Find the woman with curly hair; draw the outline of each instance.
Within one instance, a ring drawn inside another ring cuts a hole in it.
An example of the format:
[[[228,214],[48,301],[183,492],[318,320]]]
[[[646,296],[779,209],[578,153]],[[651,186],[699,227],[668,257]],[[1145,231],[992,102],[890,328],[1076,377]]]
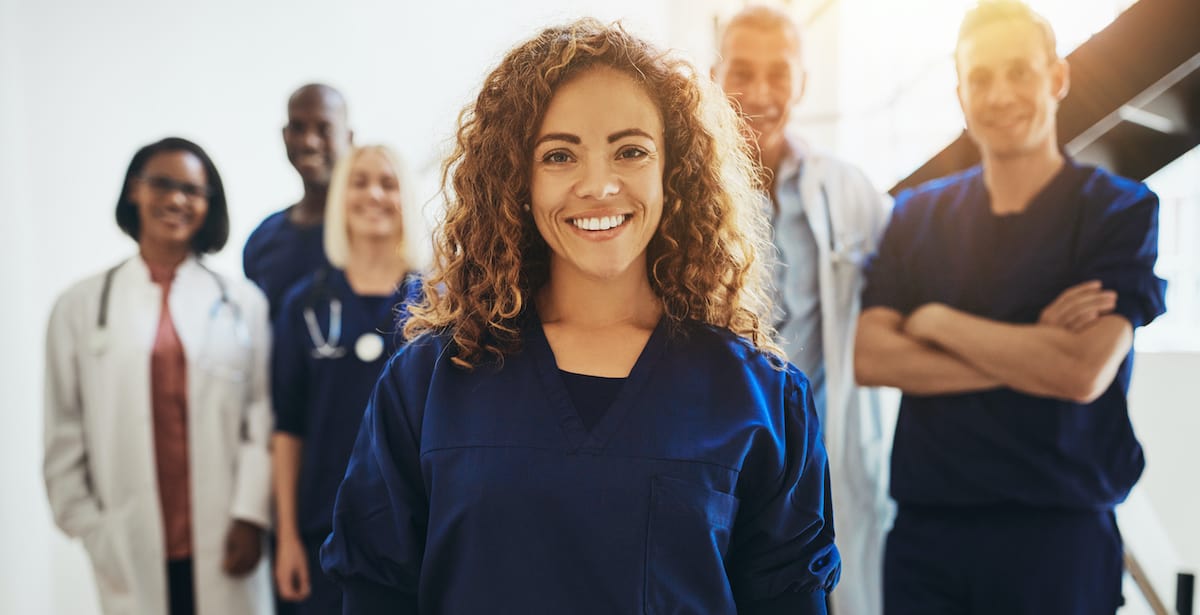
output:
[[[391,361],[375,388],[335,505],[332,534],[323,547],[322,565],[343,587],[346,613],[821,613],[841,566],[830,523],[826,460],[806,378],[780,358],[767,319],[764,211],[734,113],[720,94],[688,65],[616,27],[585,20],[545,30],[508,53],[461,116],[456,149],[443,170],[449,200],[423,302],[413,307],[405,330],[412,340]]]

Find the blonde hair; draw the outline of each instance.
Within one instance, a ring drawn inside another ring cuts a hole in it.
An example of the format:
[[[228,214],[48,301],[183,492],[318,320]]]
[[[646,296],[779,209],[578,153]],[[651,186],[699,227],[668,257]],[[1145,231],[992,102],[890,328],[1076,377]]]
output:
[[[401,218],[403,231],[397,249],[410,264],[413,260],[409,248],[411,243],[407,238],[412,231],[408,213],[415,202],[413,195],[415,189],[414,182],[402,157],[388,146],[377,144],[353,147],[338,160],[332,172],[326,203],[324,223],[323,246],[327,259],[334,267],[345,269],[349,254],[349,237],[345,209],[345,201],[354,164],[364,153],[376,153],[384,157],[399,181],[401,199]]]
[[[413,307],[404,332],[409,339],[426,332],[449,332],[454,342],[453,363],[470,369],[487,356],[499,360],[520,348],[520,315],[549,277],[549,248],[521,204],[529,202],[534,140],[546,109],[559,87],[585,72],[601,67],[613,68],[634,79],[655,103],[664,121],[663,218],[647,248],[647,275],[668,320],[677,323],[688,320],[723,328],[748,339],[754,346],[780,357],[768,316],[771,306],[765,257],[770,246],[766,215],[757,175],[738,118],[722,92],[687,63],[626,32],[620,25],[606,26],[593,19],[584,19],[546,30],[511,50],[486,78],[477,99],[460,113],[455,150],[443,166],[443,190],[447,198],[446,216],[434,236],[434,260],[422,303]]]
[[[1020,0],[979,0],[976,5],[967,11],[960,25],[955,46],[955,61],[957,66],[959,52],[964,42],[986,26],[1003,21],[1016,21],[1029,24],[1036,30],[1048,60],[1053,62],[1059,59],[1055,34],[1051,25],[1043,16],[1033,10],[1025,3]]]

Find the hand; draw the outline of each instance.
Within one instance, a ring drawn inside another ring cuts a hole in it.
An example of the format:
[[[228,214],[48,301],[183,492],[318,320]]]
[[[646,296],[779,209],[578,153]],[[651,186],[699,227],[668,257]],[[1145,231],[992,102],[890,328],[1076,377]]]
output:
[[[1037,324],[1062,328],[1072,332],[1078,331],[1086,327],[1100,317],[1109,314],[1116,308],[1117,292],[1103,289],[1099,280],[1090,280],[1069,288],[1064,291],[1050,304],[1041,311]]]
[[[251,573],[262,555],[262,529],[246,521],[240,520],[234,520],[226,536],[223,569],[228,574],[235,577],[241,577]]]
[[[303,544],[294,534],[290,537],[279,536],[276,552],[274,575],[278,591],[281,598],[286,601],[297,602],[305,600],[310,594],[309,574],[307,557]]]
[[[904,321],[902,325],[902,330],[907,336],[930,343],[933,339],[933,335],[937,328],[942,312],[946,306],[940,303],[931,302],[923,305],[914,310]]]

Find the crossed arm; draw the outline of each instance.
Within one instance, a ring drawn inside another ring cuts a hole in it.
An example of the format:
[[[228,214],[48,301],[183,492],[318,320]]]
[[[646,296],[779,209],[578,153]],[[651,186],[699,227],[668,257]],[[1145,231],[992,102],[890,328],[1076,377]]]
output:
[[[1031,325],[1005,323],[978,317],[938,303],[924,304],[907,317],[890,308],[875,307],[865,310],[859,318],[855,350],[855,370],[858,383],[868,386],[894,386],[910,394],[927,395],[961,393],[1007,387],[1033,395],[1071,400],[1083,403],[1093,401],[1107,389],[1132,343],[1132,327],[1125,318],[1112,314],[1117,296],[1111,291],[1104,291],[1095,280],[1068,289],[1042,311],[1039,322]]]

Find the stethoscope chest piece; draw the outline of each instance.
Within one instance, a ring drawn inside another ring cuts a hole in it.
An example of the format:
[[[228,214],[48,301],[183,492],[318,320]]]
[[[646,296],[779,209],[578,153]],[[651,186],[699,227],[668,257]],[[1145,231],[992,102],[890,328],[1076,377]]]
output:
[[[385,344],[382,336],[377,333],[369,332],[362,335],[358,338],[355,344],[355,355],[362,361],[368,363],[372,362],[379,358],[383,353]]]

